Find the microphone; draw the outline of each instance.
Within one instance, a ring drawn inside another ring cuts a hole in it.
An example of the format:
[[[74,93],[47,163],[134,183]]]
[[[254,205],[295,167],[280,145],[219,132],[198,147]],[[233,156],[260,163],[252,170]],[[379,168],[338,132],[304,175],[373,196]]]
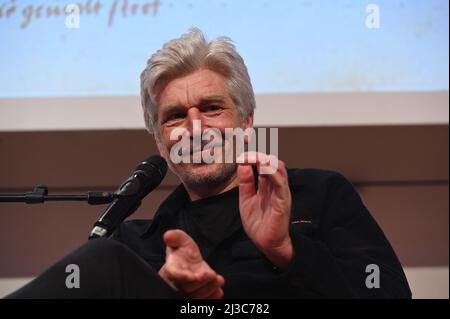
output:
[[[135,170],[127,180],[121,184],[115,194],[115,198],[95,223],[90,235],[89,239],[104,237],[109,237],[118,226],[126,218],[136,211],[141,204],[141,200],[159,185],[167,173],[167,164],[164,158],[158,155],[155,155],[148,158],[139,164]]]

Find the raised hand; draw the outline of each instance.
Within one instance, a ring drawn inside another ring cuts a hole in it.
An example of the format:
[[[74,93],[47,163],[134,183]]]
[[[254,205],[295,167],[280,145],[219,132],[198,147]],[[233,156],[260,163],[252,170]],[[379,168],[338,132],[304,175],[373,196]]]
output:
[[[175,289],[190,297],[203,299],[210,298],[218,299],[223,297],[223,292],[222,287],[224,284],[224,278],[213,270],[210,267],[203,259],[198,247],[191,237],[181,230],[169,230],[164,235],[164,240],[166,244],[166,262],[160,270],[159,275],[171,286]]]
[[[273,264],[281,268],[285,268],[289,264],[293,257],[293,248],[291,239],[289,233],[289,227],[291,207],[291,194],[289,189],[287,172],[284,163],[272,155],[268,155],[257,152],[244,152],[237,161],[239,165],[238,170],[240,205],[240,212],[243,225],[245,231],[255,244],[266,256]],[[260,174],[258,178],[258,190],[255,189],[252,165],[256,165],[259,171],[272,172],[267,174]]]

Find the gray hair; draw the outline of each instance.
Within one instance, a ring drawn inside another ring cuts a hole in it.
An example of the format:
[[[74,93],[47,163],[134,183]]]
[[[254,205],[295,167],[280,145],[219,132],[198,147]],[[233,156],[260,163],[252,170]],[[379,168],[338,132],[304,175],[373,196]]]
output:
[[[153,133],[157,123],[157,111],[156,98],[160,85],[181,76],[187,75],[200,69],[205,68],[223,75],[227,80],[228,90],[231,98],[235,104],[242,120],[246,119],[249,114],[253,113],[256,105],[253,90],[248,72],[242,57],[238,54],[231,40],[226,37],[219,37],[207,43],[201,30],[193,28],[185,34],[166,43],[163,48],[154,53],[147,62],[147,66],[141,74],[141,101],[146,127],[149,132]]]

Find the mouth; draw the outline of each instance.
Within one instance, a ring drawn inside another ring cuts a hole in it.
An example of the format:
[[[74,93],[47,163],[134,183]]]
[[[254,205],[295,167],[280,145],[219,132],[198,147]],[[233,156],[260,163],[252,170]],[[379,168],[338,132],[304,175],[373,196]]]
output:
[[[225,145],[215,142],[217,143],[209,143],[205,145],[200,149],[195,150],[191,147],[188,149],[191,150],[184,155],[182,153],[182,163],[201,164],[211,164],[215,163],[219,161],[222,162],[222,158],[223,150]],[[205,158],[212,159],[212,163],[210,160],[205,162]]]

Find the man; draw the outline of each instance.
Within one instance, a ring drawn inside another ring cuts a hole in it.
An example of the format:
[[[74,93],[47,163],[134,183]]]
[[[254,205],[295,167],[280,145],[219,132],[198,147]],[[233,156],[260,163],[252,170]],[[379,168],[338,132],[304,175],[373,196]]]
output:
[[[150,262],[149,252],[160,257],[159,263],[153,263],[162,278],[170,285],[188,296],[204,298],[218,297],[254,297],[410,297],[409,289],[401,267],[391,247],[349,183],[337,173],[314,170],[292,170],[288,173],[283,163],[279,160],[275,174],[258,175],[256,188],[252,166],[248,164],[248,152],[244,164],[228,163],[198,164],[193,162],[173,164],[170,157],[170,150],[178,141],[170,138],[174,129],[183,128],[193,135],[193,121],[201,121],[202,130],[215,127],[223,133],[226,128],[248,128],[252,126],[255,101],[250,79],[243,61],[230,42],[223,37],[207,43],[200,30],[194,29],[182,37],[171,41],[152,56],[141,76],[141,95],[147,129],[153,133],[160,153],[167,160],[172,171],[180,178],[182,185],[163,203],[152,222],[130,222],[123,224],[116,237],[137,251]],[[366,286],[366,267],[371,264],[379,265],[381,274],[380,288],[370,289]],[[267,155],[259,153],[255,165],[260,168]],[[160,237],[164,237],[164,245],[154,245]]]
[[[263,153],[245,152],[231,162],[224,161],[225,149],[234,149],[229,140],[214,150],[216,160],[209,163],[193,161],[194,157],[212,153],[205,145],[196,149],[193,143],[196,133],[194,123],[200,123],[200,133],[213,129],[222,136],[227,128],[252,128],[255,105],[254,94],[246,67],[241,57],[227,38],[218,38],[208,43],[199,29],[193,29],[188,33],[169,42],[152,56],[141,76],[141,95],[147,129],[153,133],[160,153],[167,161],[172,171],[180,178],[181,184],[162,204],[152,220],[136,220],[123,223],[112,237],[123,244],[111,244],[111,240],[96,240],[68,256],[33,283],[35,289],[61,291],[47,283],[55,281],[56,268],[75,261],[93,270],[92,258],[111,267],[102,278],[88,278],[88,293],[73,295],[62,292],[64,296],[83,296],[227,298],[409,298],[411,294],[400,263],[383,233],[371,216],[350,183],[338,173],[312,169],[287,169],[282,161]],[[181,129],[189,136],[187,161],[173,162],[173,149],[180,140],[173,138],[175,131]],[[29,296],[34,287],[26,287],[11,297]],[[269,174],[262,174],[262,170],[270,164],[274,170]],[[371,279],[365,269],[376,269]],[[100,288],[102,281],[110,283],[110,288]]]

